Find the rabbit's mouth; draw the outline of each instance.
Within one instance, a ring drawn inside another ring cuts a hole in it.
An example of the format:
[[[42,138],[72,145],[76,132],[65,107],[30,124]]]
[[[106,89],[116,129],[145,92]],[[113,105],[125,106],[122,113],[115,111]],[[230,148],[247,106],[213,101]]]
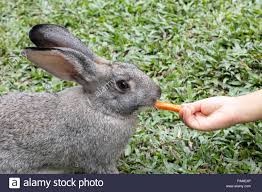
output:
[[[152,99],[151,102],[146,103],[148,104],[141,104],[136,106],[136,110],[134,111],[141,111],[149,109],[153,107],[154,107],[155,103],[156,103],[157,99]]]
[[[135,111],[140,110],[138,111],[148,108],[153,107],[157,99],[151,99],[151,100],[145,103],[138,104],[133,106],[134,107],[129,108],[130,110]]]
[[[150,106],[154,106],[155,102],[161,97],[161,89],[158,85],[156,88],[155,98],[154,96],[151,100],[152,100],[152,101],[150,105]]]
[[[148,98],[147,102],[145,102],[144,104],[140,104],[136,107],[139,109],[139,108],[152,107],[154,106],[156,102],[160,97],[160,92],[156,97],[152,98]]]
[[[153,98],[149,104],[149,105],[146,106],[153,107],[154,106],[156,102],[160,97],[156,97],[158,98]]]

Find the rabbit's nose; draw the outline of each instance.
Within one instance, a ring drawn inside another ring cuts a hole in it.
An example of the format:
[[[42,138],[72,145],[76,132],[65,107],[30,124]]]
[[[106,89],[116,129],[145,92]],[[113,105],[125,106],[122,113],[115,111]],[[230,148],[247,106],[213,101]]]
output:
[[[156,93],[157,91],[157,98],[160,98],[161,94],[161,89],[158,85],[156,91],[157,89]]]

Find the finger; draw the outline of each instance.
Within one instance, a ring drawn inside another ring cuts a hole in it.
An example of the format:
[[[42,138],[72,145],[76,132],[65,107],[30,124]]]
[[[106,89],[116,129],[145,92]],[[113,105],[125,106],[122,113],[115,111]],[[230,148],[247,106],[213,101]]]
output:
[[[194,107],[196,112],[199,111],[201,111],[201,113],[207,116],[212,113],[216,110],[221,106],[215,98],[209,98],[201,100],[191,103],[190,105]]]
[[[204,113],[197,111],[196,113],[195,110],[197,109],[193,107],[195,106],[189,106],[185,108],[185,112],[183,114],[183,120],[186,125],[190,128],[202,131],[210,131],[212,128],[212,123],[211,123],[207,120],[208,118],[209,117],[203,114]]]
[[[183,115],[185,111],[185,109],[188,104],[182,104],[181,106],[181,110],[179,111],[179,115],[180,119],[184,120],[183,119]]]
[[[198,120],[196,118],[194,113],[196,113],[198,113],[194,111],[196,111],[196,108],[193,106],[189,106],[185,107],[183,115],[183,122],[190,128],[196,129],[199,128],[200,125],[199,124]]]
[[[185,124],[187,120],[191,113],[189,107],[187,105],[183,105],[182,112],[182,118],[184,122]]]
[[[183,118],[184,109],[182,107],[180,111],[179,110],[179,115],[180,119],[184,119]]]
[[[196,101],[196,102],[191,103],[186,106],[189,107],[191,113],[193,114],[197,112],[201,112],[201,102],[200,101]]]
[[[186,108],[183,116],[183,122],[190,128],[194,129],[198,129],[200,127],[199,123],[195,117],[195,116],[192,112],[190,108]]]
[[[197,111],[201,111],[201,103],[197,101],[197,102],[190,103],[182,104],[182,110],[181,109],[182,113],[182,115],[184,110],[183,109],[188,108],[189,108],[190,112],[193,114],[197,112]]]
[[[208,122],[206,122],[206,118],[207,118],[206,114],[203,114],[201,107],[201,106],[203,102],[201,100],[193,103],[188,103],[190,104],[183,105],[180,115],[181,119],[183,119],[183,121],[188,127],[193,129],[202,130],[202,131],[210,128],[210,126]]]
[[[191,119],[189,123],[189,124],[191,127],[192,128],[201,131],[212,131],[221,129],[229,127],[234,124],[232,120],[231,122],[231,118],[228,118],[225,114],[220,112],[215,112],[217,113],[212,114],[209,116],[205,116],[201,113],[198,113],[194,115],[194,119]]]

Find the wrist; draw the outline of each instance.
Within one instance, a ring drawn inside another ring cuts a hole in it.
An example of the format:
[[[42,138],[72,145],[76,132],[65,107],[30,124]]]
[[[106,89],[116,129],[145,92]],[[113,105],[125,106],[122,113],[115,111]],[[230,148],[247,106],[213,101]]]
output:
[[[238,97],[231,97],[231,106],[230,104],[231,108],[231,113],[233,113],[232,116],[233,117],[232,120],[232,124],[244,123],[244,122],[248,121],[247,118],[247,116],[245,112],[245,104],[242,103],[244,102],[241,97],[237,96]]]
[[[249,116],[246,111],[248,110],[244,107],[248,104],[246,104],[246,100],[241,97],[243,96],[236,96],[238,97],[234,97],[235,101],[236,101],[235,104],[235,112],[236,120],[236,124],[239,123],[245,123],[249,121]]]
[[[243,123],[255,121],[261,119],[262,119],[262,96],[260,91],[260,94],[256,94],[259,92],[254,92],[256,93],[253,93],[236,97],[236,116],[238,116],[237,120],[238,122],[236,123]]]

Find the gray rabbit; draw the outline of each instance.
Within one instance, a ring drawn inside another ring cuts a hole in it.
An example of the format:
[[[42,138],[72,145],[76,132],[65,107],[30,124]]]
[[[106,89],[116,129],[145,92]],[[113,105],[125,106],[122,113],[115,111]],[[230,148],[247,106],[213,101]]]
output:
[[[27,48],[22,52],[29,60],[48,72],[61,79],[77,82],[80,86],[69,88],[57,93],[10,93],[0,97],[0,173],[30,173],[69,172],[100,173],[118,173],[116,163],[134,131],[136,120],[135,111],[144,106],[152,106],[160,96],[160,88],[146,75],[134,65],[125,63],[111,62],[95,55],[78,39],[71,34],[66,28],[57,25],[47,24],[41,24],[33,27],[29,33],[29,37],[36,47]]]

